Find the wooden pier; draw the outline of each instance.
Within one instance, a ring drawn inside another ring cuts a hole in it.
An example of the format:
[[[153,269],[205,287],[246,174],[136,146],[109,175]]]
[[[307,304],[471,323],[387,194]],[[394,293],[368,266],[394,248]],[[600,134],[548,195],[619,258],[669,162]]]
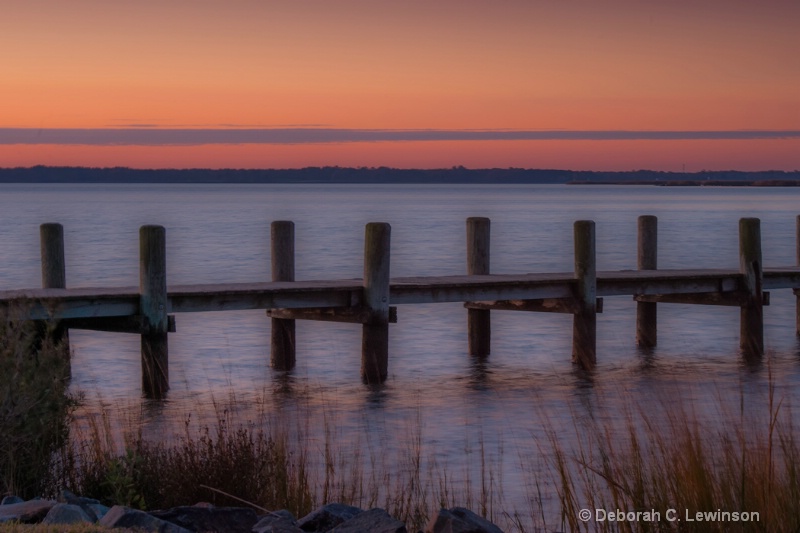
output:
[[[42,289],[0,290],[0,312],[9,320],[54,321],[57,334],[68,343],[68,328],[133,333],[141,336],[142,388],[147,397],[162,398],[168,390],[168,333],[175,331],[175,313],[263,309],[271,319],[271,365],[278,370],[291,370],[295,364],[295,320],[312,320],[346,322],[362,325],[362,380],[369,384],[385,382],[388,374],[389,346],[389,324],[397,321],[397,305],[462,302],[467,309],[467,336],[470,355],[488,357],[491,344],[491,310],[568,313],[573,315],[573,363],[587,370],[596,366],[597,313],[602,312],[604,296],[630,295],[637,303],[636,344],[646,348],[657,343],[657,307],[660,302],[740,307],[740,344],[743,357],[756,360],[763,355],[763,306],[769,304],[769,289],[793,289],[797,299],[795,335],[800,333],[800,266],[762,268],[759,219],[742,218],[739,225],[740,263],[737,269],[657,270],[657,219],[643,215],[638,222],[638,270],[596,272],[595,224],[591,221],[576,221],[574,227],[574,271],[564,273],[490,274],[490,221],[484,217],[467,219],[466,275],[390,278],[390,225],[381,222],[366,225],[363,278],[348,280],[295,281],[294,273],[294,223],[285,221],[272,222],[272,282],[189,285],[168,285],[166,278],[166,236],[163,226],[143,226],[140,230],[140,281],[138,287],[109,288],[66,288],[63,228],[58,224],[41,225]],[[798,216],[797,261],[800,265],[800,220]]]

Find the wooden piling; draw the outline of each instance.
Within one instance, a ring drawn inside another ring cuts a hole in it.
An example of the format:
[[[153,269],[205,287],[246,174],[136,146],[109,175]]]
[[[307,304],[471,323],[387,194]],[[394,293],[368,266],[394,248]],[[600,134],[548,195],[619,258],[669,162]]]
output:
[[[800,214],[796,218],[796,265],[800,266]],[[800,290],[794,288],[794,292],[796,297],[796,334],[800,337]]]
[[[466,220],[467,234],[467,275],[488,275],[490,271],[490,219],[483,217],[471,217]],[[487,309],[468,309],[468,349],[470,355],[484,357],[490,355],[491,335],[491,311]]]
[[[388,374],[388,356],[390,256],[390,240],[391,226],[386,223],[368,223],[365,232],[363,294],[363,304],[368,313],[368,318],[362,326],[362,365],[361,370],[362,380],[368,384],[384,383]]]
[[[45,223],[40,225],[40,248],[41,254],[42,288],[66,288],[65,248],[63,226],[58,223]],[[55,343],[67,343],[65,354],[69,354],[69,342],[68,331],[63,323],[49,324],[41,321],[37,327],[42,338],[50,332]]]
[[[295,281],[294,223],[290,221],[274,221],[271,225],[271,271],[272,281]],[[294,368],[296,361],[296,338],[295,319],[271,318],[271,366],[277,370],[290,370]]]
[[[643,215],[638,218],[638,238],[637,269],[642,270],[657,270],[657,217],[650,215]],[[636,345],[643,348],[651,348],[657,345],[657,303],[638,301],[637,305],[636,324]]]
[[[42,273],[42,288],[66,288],[65,254],[63,226],[57,223],[45,223],[40,226],[41,263]]]
[[[596,306],[597,296],[595,226],[593,221],[584,220],[574,222],[574,256],[576,287],[575,296],[579,309],[573,316],[573,348],[572,361],[584,369],[592,369],[596,364]]]
[[[742,218],[739,222],[740,271],[744,277],[745,302],[740,308],[740,346],[744,357],[761,357],[764,351],[763,332],[762,264],[761,242],[760,231],[760,220],[756,218]]]
[[[147,225],[140,228],[140,312],[142,319],[141,348],[142,374],[142,385],[144,395],[149,398],[163,398],[169,388],[168,371],[168,334],[165,227],[160,226]]]

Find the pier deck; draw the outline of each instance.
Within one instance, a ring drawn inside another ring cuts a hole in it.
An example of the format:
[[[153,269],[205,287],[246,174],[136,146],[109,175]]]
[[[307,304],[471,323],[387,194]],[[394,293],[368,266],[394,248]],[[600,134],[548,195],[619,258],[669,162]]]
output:
[[[177,313],[285,308],[290,309],[336,307],[361,307],[364,282],[360,279],[214,284],[176,285],[167,288],[167,313]],[[524,300],[572,297],[577,281],[572,273],[532,273],[524,274],[465,275],[392,278],[390,282],[390,301],[392,305],[400,305],[499,300]],[[36,320],[130,316],[138,314],[140,294],[138,287],[88,288],[0,290],[0,311],[13,320]],[[738,271],[726,269],[629,270],[597,272],[597,296],[685,294],[738,292],[743,282],[743,275]],[[763,290],[800,288],[800,267],[774,267],[763,269]]]

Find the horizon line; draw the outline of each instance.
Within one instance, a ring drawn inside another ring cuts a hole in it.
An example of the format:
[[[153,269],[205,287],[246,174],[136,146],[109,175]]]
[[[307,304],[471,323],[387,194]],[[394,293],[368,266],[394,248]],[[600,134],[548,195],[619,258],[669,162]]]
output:
[[[468,129],[359,129],[337,128],[239,128],[235,129],[217,128],[154,128],[129,127],[125,128],[0,128],[0,145],[33,145],[152,146],[240,144],[316,144],[378,142],[494,141],[616,141],[657,140],[664,141],[697,140],[767,140],[800,138],[800,130],[540,130]]]

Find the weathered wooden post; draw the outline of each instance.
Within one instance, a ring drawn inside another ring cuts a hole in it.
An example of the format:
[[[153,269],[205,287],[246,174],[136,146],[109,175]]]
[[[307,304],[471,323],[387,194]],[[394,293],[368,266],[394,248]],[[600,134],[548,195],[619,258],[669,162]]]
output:
[[[584,369],[592,369],[596,364],[596,315],[597,311],[596,284],[596,264],[595,223],[591,221],[575,221],[574,226],[574,242],[576,290],[575,296],[578,306],[578,310],[573,316],[573,349],[572,360]]]
[[[800,289],[796,288],[793,291],[796,297],[796,334],[800,336]],[[796,264],[800,267],[800,214],[796,218]]]
[[[295,281],[294,223],[290,221],[274,221],[271,225],[271,271],[272,281]],[[290,370],[294,368],[296,362],[295,335],[295,319],[289,319],[271,318],[271,366],[278,370]]]
[[[488,275],[490,271],[490,219],[482,217],[469,217],[467,221],[467,275]],[[491,336],[491,322],[490,309],[468,309],[468,347],[470,355],[481,356],[488,356],[490,352]]]
[[[760,227],[760,220],[756,218],[741,218],[739,224],[740,270],[744,277],[745,302],[740,306],[740,346],[744,357],[761,357],[764,351],[763,332],[762,262]]]
[[[642,270],[657,270],[657,217],[649,215],[638,216],[638,240],[637,269]],[[657,302],[637,302],[636,329],[636,343],[639,347],[648,348],[656,346],[657,340]]]
[[[42,283],[42,288],[66,288],[65,248],[63,226],[58,223],[46,223],[40,225],[40,240]],[[50,325],[42,321],[37,326],[39,330],[38,334],[42,337],[50,333],[55,343],[66,343],[66,354],[69,355],[69,340],[67,328],[61,323]],[[48,327],[54,328],[48,332]]]
[[[386,380],[388,373],[389,297],[390,265],[390,240],[391,226],[386,223],[370,223],[366,225],[364,254],[363,303],[368,315],[362,327],[362,380],[368,384],[382,383]]]
[[[168,332],[165,228],[161,226],[147,225],[140,228],[140,311],[142,324],[141,339],[142,383],[144,395],[149,398],[163,398],[169,388],[168,371]]]
[[[40,226],[41,263],[42,273],[42,288],[66,288],[65,252],[63,226],[57,223],[45,223]]]

